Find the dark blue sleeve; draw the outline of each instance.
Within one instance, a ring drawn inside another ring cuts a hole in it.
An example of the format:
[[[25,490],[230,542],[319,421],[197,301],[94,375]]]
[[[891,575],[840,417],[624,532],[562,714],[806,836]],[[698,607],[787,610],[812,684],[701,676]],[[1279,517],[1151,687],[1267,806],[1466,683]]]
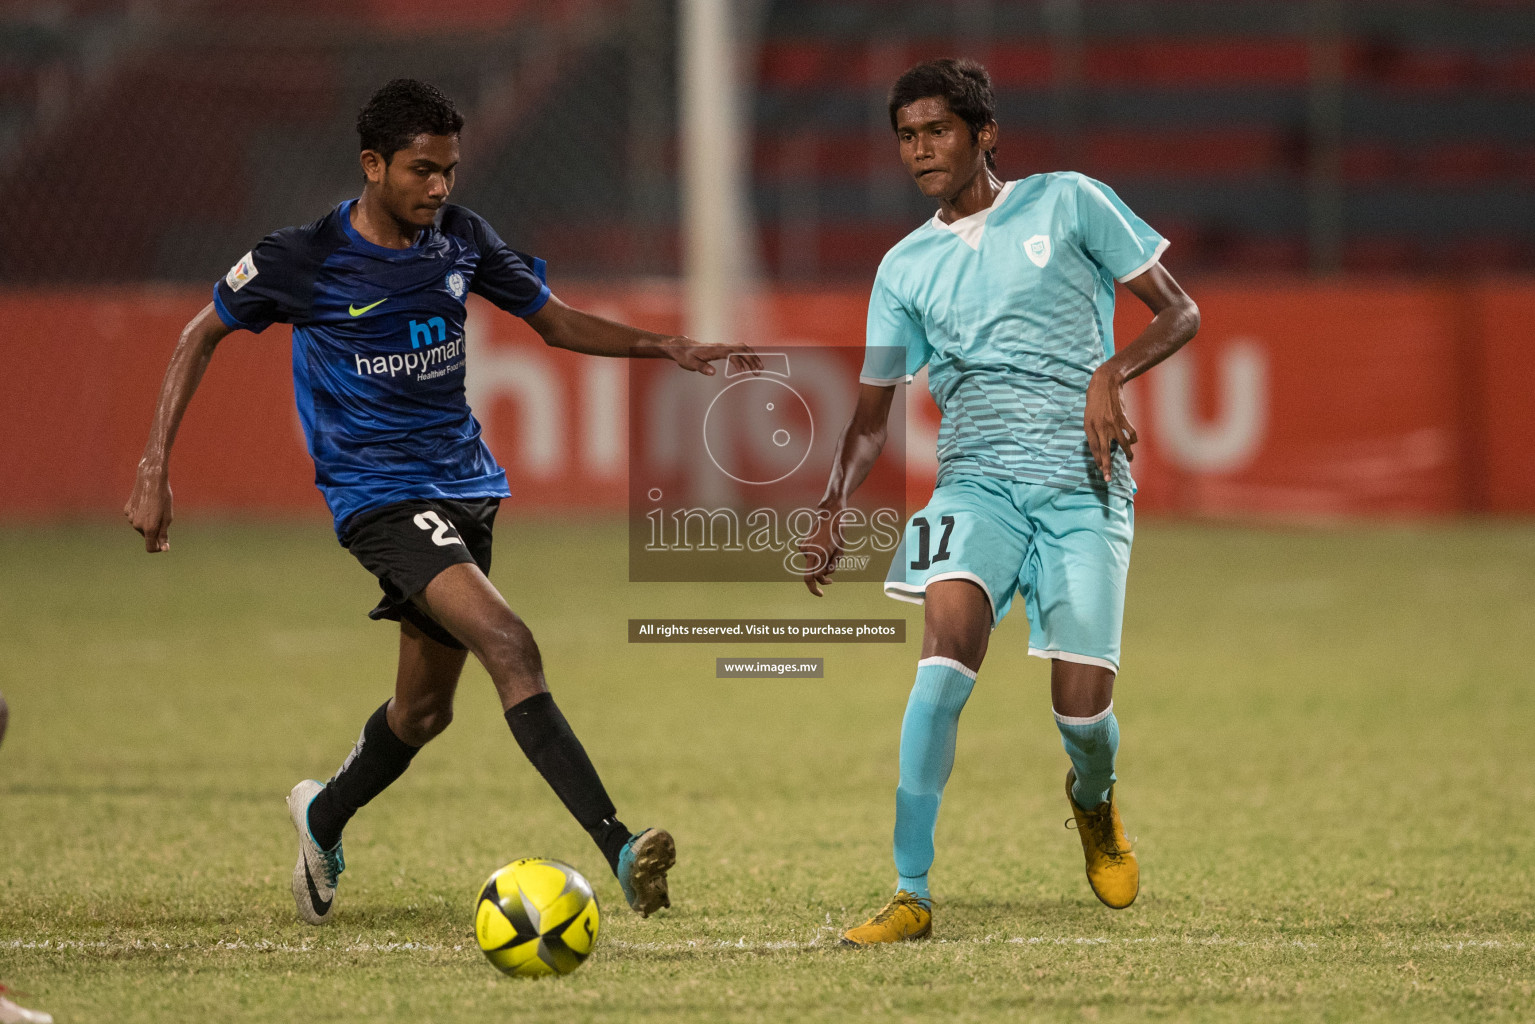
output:
[[[546,282],[546,263],[541,259],[513,250],[503,241],[482,217],[460,208],[464,228],[478,250],[479,260],[469,290],[484,297],[499,307],[519,317],[528,317],[538,312],[547,302],[551,294]]]
[[[214,287],[214,306],[222,322],[231,329],[243,329],[259,333],[275,322],[291,323],[306,318],[312,301],[314,286],[314,263],[305,232],[301,229],[289,228],[271,234],[238,261]]]

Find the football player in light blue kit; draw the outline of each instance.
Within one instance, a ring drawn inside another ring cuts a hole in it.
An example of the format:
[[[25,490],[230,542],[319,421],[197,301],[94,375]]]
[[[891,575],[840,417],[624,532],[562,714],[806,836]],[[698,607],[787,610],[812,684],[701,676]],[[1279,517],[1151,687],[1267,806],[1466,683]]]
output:
[[[1138,869],[1112,797],[1119,731],[1112,704],[1133,523],[1133,485],[1128,464],[1136,434],[1122,408],[1121,385],[1175,353],[1198,330],[1199,310],[1158,262],[1168,244],[1103,184],[1069,171],[1004,182],[993,172],[998,133],[989,76],[974,62],[945,59],[921,64],[900,76],[888,103],[903,162],[923,193],[941,203],[937,214],[891,249],[880,265],[869,304],[866,358],[857,407],[837,446],[820,530],[806,542],[808,588],[819,596],[840,548],[837,518],[881,451],[895,386],[927,366],[931,393],[941,410],[937,485],[928,506],[911,518],[884,588],[891,597],[924,604],[924,645],[902,726],[894,847],[898,891],[887,907],[843,937],[854,946],[926,937],[933,922],[928,880],[938,808],[953,762],[958,720],[985,655],[989,634],[1021,593],[1031,627],[1029,653],[1050,660],[1054,714],[1071,764],[1066,785],[1094,893],[1111,908],[1128,907],[1138,892]],[[1152,309],[1155,318],[1142,334],[1116,353],[1112,332],[1116,280]]]

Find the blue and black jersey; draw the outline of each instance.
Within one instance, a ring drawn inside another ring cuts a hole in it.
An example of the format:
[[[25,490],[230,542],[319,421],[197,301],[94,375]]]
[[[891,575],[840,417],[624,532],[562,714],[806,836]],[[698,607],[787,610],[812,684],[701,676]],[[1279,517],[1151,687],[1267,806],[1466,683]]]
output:
[[[506,475],[490,453],[465,398],[465,298],[472,291],[520,318],[533,315],[549,300],[543,261],[510,249],[481,217],[461,207],[447,204],[410,249],[396,250],[366,241],[350,223],[353,201],[345,202],[315,223],[274,232],[243,257],[214,288],[214,307],[226,326],[258,333],[275,322],[292,324],[294,392],[320,489],[332,513],[338,535],[356,513],[406,499],[508,497]]]

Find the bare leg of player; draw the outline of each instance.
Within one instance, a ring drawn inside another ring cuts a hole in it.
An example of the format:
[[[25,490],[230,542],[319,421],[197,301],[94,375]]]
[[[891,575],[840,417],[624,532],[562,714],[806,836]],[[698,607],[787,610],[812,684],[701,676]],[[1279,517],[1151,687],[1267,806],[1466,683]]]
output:
[[[539,650],[530,630],[476,565],[467,562],[451,566],[432,580],[417,599],[417,603],[464,644],[486,668],[501,699],[503,709],[508,709],[535,695],[547,692]]]
[[[1077,717],[1089,717],[1100,713],[1111,705],[1116,675],[1113,670],[1100,666],[1056,660],[1052,661],[1051,684],[1052,705],[1057,712],[1063,715]]]
[[[394,734],[406,743],[416,747],[421,747],[445,730],[453,719],[453,706],[459,679],[468,655],[466,650],[448,647],[430,638],[409,622],[402,622],[395,694],[388,707],[387,722]]]
[[[970,581],[962,579],[947,579],[935,582],[928,587],[924,599],[924,631],[921,658],[942,657],[958,661],[977,673],[988,647],[991,624],[991,607],[985,591]]]

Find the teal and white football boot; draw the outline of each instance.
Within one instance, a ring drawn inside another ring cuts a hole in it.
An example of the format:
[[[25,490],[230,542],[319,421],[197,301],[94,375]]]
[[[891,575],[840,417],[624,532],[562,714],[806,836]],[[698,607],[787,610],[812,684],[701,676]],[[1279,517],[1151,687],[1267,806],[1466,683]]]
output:
[[[672,836],[663,829],[644,829],[629,840],[620,853],[616,873],[625,897],[631,908],[645,917],[662,908],[671,906],[668,889],[667,873],[675,864],[675,845]]]
[[[325,786],[316,780],[305,780],[294,786],[287,799],[288,811],[298,836],[299,852],[291,884],[298,914],[303,921],[315,925],[324,925],[334,912],[337,885],[345,864],[340,840],[330,851],[320,849],[309,828],[308,815],[310,803]]]

